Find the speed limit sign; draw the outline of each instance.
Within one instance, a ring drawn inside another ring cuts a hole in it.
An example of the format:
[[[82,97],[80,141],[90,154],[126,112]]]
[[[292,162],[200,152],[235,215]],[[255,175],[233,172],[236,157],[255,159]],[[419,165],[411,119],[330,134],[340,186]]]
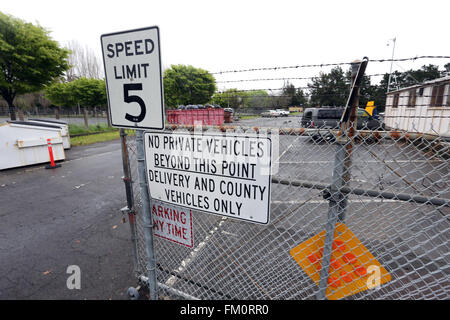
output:
[[[101,35],[102,52],[105,72],[110,117],[112,126],[126,128],[149,129],[163,130],[165,125],[160,49],[159,30],[156,26]]]

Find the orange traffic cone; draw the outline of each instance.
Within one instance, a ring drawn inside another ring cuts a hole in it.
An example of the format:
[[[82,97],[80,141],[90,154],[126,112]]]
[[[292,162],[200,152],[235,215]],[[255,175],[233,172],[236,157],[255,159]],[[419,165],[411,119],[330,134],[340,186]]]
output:
[[[52,148],[51,139],[47,139],[48,151],[49,151],[50,161],[50,165],[45,166],[46,169],[51,169],[61,167],[61,165],[59,164],[55,164]]]

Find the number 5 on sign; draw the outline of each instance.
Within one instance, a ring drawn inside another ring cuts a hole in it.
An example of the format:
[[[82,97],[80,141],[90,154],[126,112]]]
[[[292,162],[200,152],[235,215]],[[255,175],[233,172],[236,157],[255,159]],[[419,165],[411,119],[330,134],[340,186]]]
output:
[[[164,108],[160,50],[159,30],[157,26],[105,34],[101,36],[101,40],[106,82],[109,112],[112,126],[126,128],[163,130],[165,121],[164,116]]]
[[[140,108],[140,112],[138,116],[134,116],[129,114],[130,113],[126,113],[125,118],[130,121],[135,122],[140,122],[145,119],[146,112],[146,108],[145,103],[139,96],[133,95],[129,96],[129,91],[134,90],[142,90],[142,83],[137,83],[133,84],[124,84],[124,101],[127,103],[135,102],[139,104]]]

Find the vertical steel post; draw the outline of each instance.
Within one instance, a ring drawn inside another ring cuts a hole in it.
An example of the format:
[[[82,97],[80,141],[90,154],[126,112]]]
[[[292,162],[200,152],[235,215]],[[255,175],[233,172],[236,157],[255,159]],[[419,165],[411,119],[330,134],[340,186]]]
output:
[[[328,284],[329,269],[330,265],[332,250],[332,244],[334,239],[335,227],[339,214],[345,212],[347,202],[346,201],[346,196],[342,194],[339,190],[344,185],[344,181],[343,177],[344,173],[344,163],[346,156],[345,143],[340,141],[337,147],[335,158],[332,184],[329,190],[329,194],[327,196],[329,203],[329,208],[327,217],[327,221],[325,229],[326,230],[324,244],[320,275],[319,288],[316,298],[321,300],[326,298],[326,291]]]
[[[142,202],[142,210],[144,229],[144,233],[146,248],[147,264],[150,296],[150,300],[158,300],[156,270],[156,261],[154,251],[153,224],[152,214],[151,212],[147,176],[145,160],[144,137],[144,130],[136,130],[137,159],[138,163],[139,182]]]
[[[394,55],[396,41],[396,37],[392,38],[394,39],[389,39],[393,41],[393,48],[392,52],[391,63],[389,75],[387,89],[387,93],[389,93],[391,81],[392,74],[392,70]],[[389,46],[389,43],[388,44]]]
[[[83,109],[83,112],[84,122],[86,130],[89,130],[88,123],[88,117],[86,107],[83,107],[82,111]]]
[[[353,147],[353,139],[357,123],[357,111],[359,99],[359,89],[368,61],[365,57],[362,62],[358,61],[352,64],[352,85],[349,97],[347,101],[346,107],[342,116],[340,126],[340,131],[338,134],[332,182],[326,197],[329,202],[329,209],[328,211],[322,261],[320,274],[319,287],[316,297],[321,300],[326,298],[326,291],[328,284],[329,271],[335,230],[335,226],[338,220],[342,222],[345,221],[345,214],[347,206],[347,195],[339,191],[342,187],[346,186],[350,179],[351,156]]]
[[[134,199],[132,184],[132,177],[128,153],[127,138],[126,140],[127,135],[124,129],[120,128],[120,133],[122,152],[123,173],[124,173],[123,179],[125,186],[126,195],[127,203],[127,207],[121,209],[123,213],[128,215],[129,222],[131,234],[131,239],[133,247],[134,261],[134,269],[136,273],[138,266],[138,260],[137,237],[137,233],[135,220]]]

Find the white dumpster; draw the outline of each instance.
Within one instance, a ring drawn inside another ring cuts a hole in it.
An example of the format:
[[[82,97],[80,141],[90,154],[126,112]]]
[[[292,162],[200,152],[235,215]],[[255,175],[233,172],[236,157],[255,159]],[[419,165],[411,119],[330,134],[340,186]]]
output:
[[[39,123],[46,123],[50,125],[58,126],[61,128],[61,132],[62,136],[64,149],[70,149],[71,147],[68,123],[64,121],[43,119],[29,119],[26,121],[30,122]]]
[[[53,155],[55,161],[61,160],[65,160],[65,155],[60,127],[42,123],[34,123],[23,121],[8,121],[0,124],[0,170],[17,167],[49,162],[50,157],[47,145],[47,139],[51,139]]]

